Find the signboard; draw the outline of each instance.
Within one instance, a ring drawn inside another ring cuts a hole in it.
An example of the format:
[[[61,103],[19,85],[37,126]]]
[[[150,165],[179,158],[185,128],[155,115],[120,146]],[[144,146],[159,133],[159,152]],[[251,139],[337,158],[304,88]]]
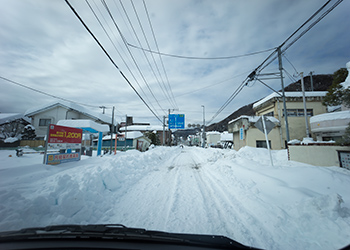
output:
[[[240,138],[240,140],[244,140],[244,128],[240,128],[239,132]]]
[[[185,115],[183,114],[169,114],[168,118],[169,124],[169,129],[184,129],[185,127]]]
[[[264,133],[264,127],[262,119],[264,118],[265,125],[266,129],[266,133],[269,134],[274,127],[276,126],[275,123],[274,123],[265,117],[263,116],[261,117],[260,117],[254,125],[257,128],[262,132]]]
[[[81,155],[80,151],[81,149],[82,135],[82,129],[75,128],[62,126],[52,124],[48,126],[47,141],[45,151],[44,160],[44,164],[48,164],[52,165],[54,164],[58,164],[71,161],[76,161],[80,160]],[[50,153],[53,149],[55,153]],[[59,153],[56,152],[59,151]]]
[[[340,166],[341,167],[345,168],[350,170],[350,152],[348,151],[338,151],[338,155]]]

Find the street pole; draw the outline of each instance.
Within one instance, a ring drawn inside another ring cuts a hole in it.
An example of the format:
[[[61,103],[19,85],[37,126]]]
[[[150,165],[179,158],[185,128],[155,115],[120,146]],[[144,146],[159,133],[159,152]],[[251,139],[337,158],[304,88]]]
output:
[[[168,135],[169,133],[168,138],[168,146],[171,146],[171,132],[170,127],[168,127],[168,132],[169,130]],[[168,110],[168,120],[169,121],[170,112],[171,112],[169,108]],[[168,122],[168,126],[170,125],[169,122]]]
[[[313,81],[313,77],[312,73],[313,73],[311,70],[310,75],[310,79],[311,87],[311,91],[314,91]]]
[[[124,150],[126,153],[126,144],[127,130],[127,114],[126,116],[125,126],[124,141]]]
[[[166,117],[164,115],[163,117],[163,136],[162,140],[163,139],[162,144],[164,147],[165,143],[165,121]]]
[[[280,74],[282,89],[283,100],[284,114],[285,119],[286,135],[287,142],[290,141],[289,130],[287,114],[286,102],[285,97],[285,92],[283,78],[283,69],[282,64],[281,51],[281,47],[278,47],[278,56],[279,66]]]
[[[204,149],[205,145],[205,107],[206,106],[202,105],[203,109],[203,126],[202,141],[202,146]]]
[[[110,155],[112,152],[112,144],[113,138],[114,124],[114,111],[115,107],[113,105],[112,114],[112,120],[111,129],[111,133],[110,148]]]
[[[310,137],[308,121],[307,114],[306,102],[305,97],[305,92],[304,81],[303,72],[300,73],[301,79],[301,83],[303,98],[304,113],[306,129],[306,137]]]

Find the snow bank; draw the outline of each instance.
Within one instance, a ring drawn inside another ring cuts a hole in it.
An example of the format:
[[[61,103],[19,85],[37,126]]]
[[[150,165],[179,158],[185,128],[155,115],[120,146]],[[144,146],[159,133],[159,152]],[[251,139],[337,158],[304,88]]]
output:
[[[350,171],[336,167],[320,167],[289,161],[286,150],[272,151],[275,167],[271,167],[267,149],[244,147],[239,151],[208,148],[154,147],[144,153],[134,150],[101,157],[82,157],[82,161],[53,166],[42,165],[42,156],[37,154],[24,155],[23,157],[8,157],[9,154],[15,155],[15,151],[0,151],[1,170],[0,181],[0,230],[9,230],[35,226],[44,226],[54,224],[121,223],[130,227],[140,227],[148,229],[184,233],[218,234],[227,236],[244,244],[265,249],[338,249],[350,243]]]
[[[5,139],[4,142],[7,143],[11,143],[15,142],[19,140],[17,137],[9,137]]]

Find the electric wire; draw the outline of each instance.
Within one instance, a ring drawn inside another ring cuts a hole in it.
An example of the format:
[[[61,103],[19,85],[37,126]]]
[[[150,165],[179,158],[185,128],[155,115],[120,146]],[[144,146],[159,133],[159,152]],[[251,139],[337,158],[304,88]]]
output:
[[[172,106],[170,99],[168,95],[165,91],[159,80],[155,71],[145,52],[143,50],[143,54],[159,86],[163,93],[166,97],[166,100],[168,100],[170,105]],[[134,12],[137,19],[143,35],[148,46],[149,48],[150,46],[147,37],[144,30],[138,14],[134,4],[132,0],[131,2]],[[140,45],[141,47],[141,42],[133,25],[125,8],[121,1],[120,1],[124,11],[125,15],[126,15],[130,25],[138,42]],[[162,81],[164,82],[160,73],[159,68],[155,60],[153,55],[152,54],[153,61],[155,65],[159,75]]]
[[[159,59],[161,63],[164,74],[167,82],[170,93],[170,94],[175,105],[175,108],[178,108],[178,106],[176,102],[176,100],[173,93],[169,80],[161,55],[159,55]],[[158,44],[153,27],[150,17],[145,1],[143,0],[143,3],[144,7],[147,17],[152,33],[155,44],[158,52],[159,52],[159,48]]]
[[[286,56],[285,53],[283,56],[287,61],[293,68],[296,74],[299,74],[297,70],[293,64],[291,62]]]
[[[153,109],[155,109],[153,105],[150,102],[147,96],[137,79],[134,74],[131,70],[124,58],[118,49],[110,36],[99,18],[96,13],[93,9],[91,5],[89,4],[88,0],[85,0],[90,9],[98,22],[106,35],[110,41],[114,48],[117,52],[120,58],[121,58],[129,72],[139,87],[141,91],[144,95],[148,102],[149,102]],[[107,25],[107,27],[111,30],[106,20],[102,14],[102,13],[94,1],[95,6],[104,20]],[[112,31],[111,33],[114,35],[114,34]],[[116,38],[115,40],[117,40]]]
[[[224,110],[232,101],[242,90],[246,84],[248,77],[238,86],[238,87],[232,94],[228,99],[220,108],[213,116],[209,121],[207,124],[209,124]]]
[[[78,19],[82,24],[84,27],[93,38],[98,45],[105,54],[110,61],[119,72],[122,76],[124,79],[134,91],[141,100],[152,113],[161,123],[163,123],[162,121],[151,108],[138,92],[129,80],[119,68],[117,65],[105,49],[96,37],[88,27],[77,12],[75,10],[68,0],[65,0],[66,4],[67,4]]]
[[[337,0],[334,4],[312,23],[294,39],[294,40],[287,44],[287,41],[291,39],[296,33],[316,16],[333,0],[329,0],[322,6],[309,18],[294,32],[280,45],[277,47],[281,49],[281,55],[303,36],[313,27],[332,11],[332,10],[340,4],[343,0]],[[269,65],[274,61],[276,60],[278,56],[274,56],[264,67],[262,67],[262,63],[259,67],[259,72],[266,68]],[[267,61],[265,59],[264,63]],[[277,51],[278,50],[274,51],[277,52]]]
[[[149,91],[157,103],[160,108],[163,109],[160,104],[158,100],[155,96],[149,85],[146,80],[143,73],[142,72],[133,55],[129,48],[126,44],[126,39],[122,33],[111,12],[105,0],[101,0],[102,3],[110,17],[115,26],[123,41],[133,61],[141,76]],[[159,118],[158,118],[159,120],[161,119]]]
[[[6,81],[14,84],[28,89],[38,93],[52,97],[56,99],[59,99],[64,101],[73,103],[89,107],[96,108],[100,108],[100,106],[97,106],[83,103],[74,101],[64,98],[54,95],[50,94],[45,92],[28,86],[18,82],[12,80],[2,76],[0,76],[0,78]],[[107,107],[105,108],[109,108],[111,107]]]
[[[267,52],[275,50],[275,48],[272,48],[264,50],[248,53],[240,55],[227,56],[221,57],[205,57],[189,56],[185,56],[167,53],[159,52],[148,49],[142,48],[144,47],[134,45],[127,42],[128,46],[141,50],[154,54],[156,54],[171,57],[184,59],[199,60],[222,60],[238,58],[250,56]]]

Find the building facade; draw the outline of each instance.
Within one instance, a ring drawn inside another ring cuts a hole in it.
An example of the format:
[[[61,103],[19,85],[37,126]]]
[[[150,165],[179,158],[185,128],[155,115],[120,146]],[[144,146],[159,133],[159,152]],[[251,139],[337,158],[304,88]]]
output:
[[[309,135],[307,135],[302,94],[302,92],[285,92],[286,98],[287,115],[289,131],[289,139],[303,140],[303,138],[311,136],[310,123],[310,117],[317,115],[322,114],[327,112],[327,107],[322,104],[323,99],[327,92],[323,91],[316,91],[312,92],[305,92],[307,116],[309,131]],[[285,148],[287,143],[286,127],[285,122],[283,103],[282,97],[276,93],[273,93],[253,105],[253,108],[257,116],[265,115],[272,116],[279,120],[280,124],[280,134],[282,143],[281,148]]]
[[[35,131],[38,139],[44,139],[47,133],[47,128],[49,124],[57,124],[58,121],[63,120],[73,120],[78,119],[91,120],[101,124],[105,124],[110,125],[112,118],[102,114],[98,114],[90,111],[79,105],[71,103],[65,102],[56,102],[27,110],[25,115],[31,118],[31,124],[35,127]]]

